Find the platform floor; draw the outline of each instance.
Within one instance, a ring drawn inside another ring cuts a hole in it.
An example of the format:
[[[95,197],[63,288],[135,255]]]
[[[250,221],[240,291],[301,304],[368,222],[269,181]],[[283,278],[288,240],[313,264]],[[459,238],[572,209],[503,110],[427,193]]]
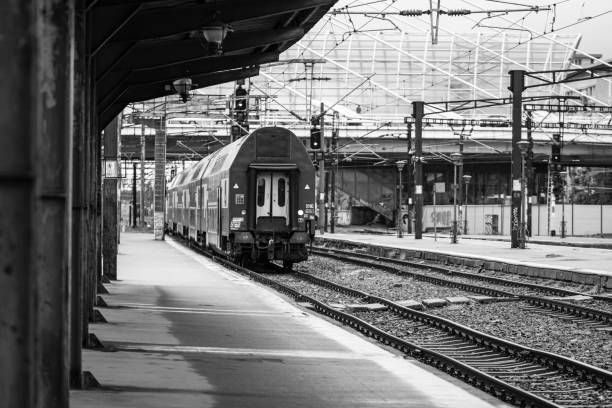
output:
[[[560,245],[556,242],[550,244],[543,238],[537,238],[527,243],[526,249],[511,248],[509,239],[495,237],[488,240],[486,236],[475,236],[459,237],[456,244],[451,243],[449,234],[439,234],[436,241],[433,234],[423,234],[423,239],[415,240],[413,234],[406,234],[400,239],[394,234],[368,233],[349,231],[345,229],[333,234],[327,232],[317,238],[343,240],[366,244],[394,247],[414,250],[434,252],[461,257],[471,257],[503,263],[525,265],[544,268],[551,268],[612,277],[612,249],[592,248],[572,245],[572,243],[604,245],[608,242],[612,247],[612,239],[598,238],[580,238],[564,239],[564,245]]]
[[[103,295],[110,307],[101,310],[110,323],[91,325],[91,329],[111,351],[84,351],[84,370],[90,370],[102,385],[102,389],[71,392],[71,407],[284,407],[508,407],[504,403],[451,377],[418,362],[404,357],[307,310],[303,310],[278,294],[171,242],[154,241],[150,234],[124,233],[121,238],[118,261],[118,281],[107,285],[110,295]]]

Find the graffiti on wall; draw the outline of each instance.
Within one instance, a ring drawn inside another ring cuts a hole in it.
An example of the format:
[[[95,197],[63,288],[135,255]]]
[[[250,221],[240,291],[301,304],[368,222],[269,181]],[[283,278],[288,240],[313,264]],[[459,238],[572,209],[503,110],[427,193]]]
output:
[[[449,210],[444,210],[440,211],[430,213],[430,219],[433,226],[434,222],[438,227],[450,227],[452,224],[452,220],[451,211]]]
[[[518,231],[520,228],[520,223],[518,213],[519,215],[519,208],[516,207],[512,209],[512,214],[511,229],[514,231]]]

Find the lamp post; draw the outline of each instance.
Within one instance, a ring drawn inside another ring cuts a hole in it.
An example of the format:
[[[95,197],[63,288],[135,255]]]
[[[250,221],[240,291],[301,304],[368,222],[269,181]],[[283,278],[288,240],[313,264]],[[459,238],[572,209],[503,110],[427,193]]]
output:
[[[462,157],[462,153],[452,153],[450,156],[452,160],[453,164],[454,173],[453,184],[453,218],[451,236],[451,243],[455,244],[457,241],[458,228],[457,221],[457,168],[461,163]]]
[[[463,199],[464,203],[464,212],[463,210],[464,218],[464,235],[467,235],[468,228],[467,227],[468,223],[467,219],[467,215],[468,193],[468,187],[472,176],[468,174],[464,174],[463,176],[463,180],[465,185],[465,195]]]
[[[565,193],[566,193],[565,186],[565,180],[564,180],[567,176],[568,172],[567,171],[563,171],[558,174],[562,177],[561,188],[561,192],[560,196],[562,201],[562,206],[561,229],[561,237],[562,239],[566,238],[566,231],[565,210],[565,202],[566,198]]]
[[[398,195],[397,216],[397,237],[400,238],[403,236],[401,227],[402,221],[401,208],[402,210],[402,172],[404,167],[406,163],[406,160],[402,160],[397,162],[396,163],[399,175]]]
[[[523,140],[516,143],[520,151],[521,157],[521,163],[520,196],[521,200],[520,213],[520,217],[519,244],[519,248],[525,248],[526,242],[526,214],[527,204],[526,200],[527,196],[525,189],[526,185],[525,172],[525,166],[526,156],[528,152],[529,145],[528,141]]]

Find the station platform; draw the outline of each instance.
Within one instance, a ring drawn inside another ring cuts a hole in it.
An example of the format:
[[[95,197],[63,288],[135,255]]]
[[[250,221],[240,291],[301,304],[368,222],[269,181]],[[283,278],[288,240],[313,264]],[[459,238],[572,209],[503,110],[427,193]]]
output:
[[[91,372],[101,384],[101,388],[71,391],[71,407],[314,407],[508,407],[505,403],[456,379],[397,353],[295,304],[290,300],[171,241],[154,241],[152,234],[124,233],[121,238],[118,260],[118,281],[105,285],[110,293],[103,296],[109,307],[100,309],[108,323],[91,324],[90,329],[106,347],[101,350],[83,350],[83,369]]]
[[[455,263],[459,260],[469,266],[483,265],[488,269],[518,273],[541,278],[556,279],[585,284],[596,285],[604,289],[612,289],[612,249],[606,249],[608,245],[612,248],[612,239],[600,238],[585,238],[577,237],[564,239],[549,237],[532,237],[524,249],[510,247],[510,238],[495,236],[459,236],[458,243],[452,244],[449,234],[438,234],[436,239],[433,234],[423,234],[423,239],[415,240],[413,234],[406,234],[400,239],[394,234],[384,233],[379,230],[368,230],[362,231],[339,228],[335,234],[327,233],[317,236],[318,242],[347,242],[363,245],[371,249],[372,253],[388,250],[401,250],[404,256],[440,261],[447,261]]]

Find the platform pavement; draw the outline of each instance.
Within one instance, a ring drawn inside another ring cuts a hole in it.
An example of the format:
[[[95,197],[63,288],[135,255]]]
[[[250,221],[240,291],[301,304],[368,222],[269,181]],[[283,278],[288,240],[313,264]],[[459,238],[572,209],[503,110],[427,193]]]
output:
[[[429,257],[473,258],[475,260],[486,262],[491,269],[508,270],[516,269],[515,272],[547,278],[571,280],[578,283],[595,284],[607,289],[612,289],[612,250],[606,249],[540,244],[530,241],[525,249],[511,248],[509,240],[471,239],[459,236],[458,243],[452,244],[448,234],[440,234],[435,241],[433,234],[424,234],[422,239],[416,240],[412,234],[405,234],[402,238],[389,234],[382,234],[372,231],[370,233],[350,232],[325,233],[317,238],[347,241],[368,245],[397,248],[409,251],[427,253]],[[597,243],[603,243],[605,239],[600,239]]]
[[[104,351],[84,350],[83,369],[91,371],[104,388],[71,392],[71,407],[84,407],[318,407],[508,407],[504,403],[445,374],[388,350],[343,327],[300,308],[276,293],[171,242],[153,241],[151,234],[122,233],[117,273],[120,280],[107,285],[110,294],[103,296],[110,307],[100,309],[109,322],[91,325],[91,329],[108,348]]]

